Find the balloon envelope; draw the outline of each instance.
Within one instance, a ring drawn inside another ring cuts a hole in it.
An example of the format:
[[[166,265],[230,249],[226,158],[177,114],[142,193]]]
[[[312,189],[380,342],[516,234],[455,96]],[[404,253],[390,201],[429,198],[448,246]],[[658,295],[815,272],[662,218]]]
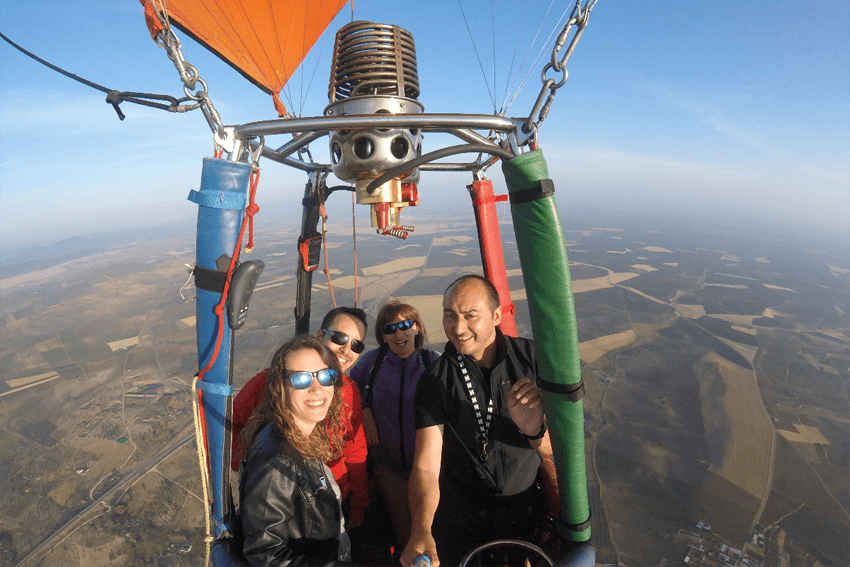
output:
[[[285,113],[278,95],[311,48],[348,0],[198,0],[140,0],[145,7],[149,27],[153,36],[161,28],[152,10],[163,14],[163,6],[167,9],[168,17],[172,24],[215,53],[261,89],[273,95],[280,114]]]

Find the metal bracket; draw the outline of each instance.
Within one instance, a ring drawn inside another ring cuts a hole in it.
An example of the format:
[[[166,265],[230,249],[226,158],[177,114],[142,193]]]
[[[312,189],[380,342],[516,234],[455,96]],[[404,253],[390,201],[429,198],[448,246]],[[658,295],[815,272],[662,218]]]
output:
[[[527,145],[537,137],[537,125],[533,123],[528,132],[525,131],[526,119],[516,118],[512,118],[514,125],[514,129],[509,132],[508,136],[508,140],[515,154],[518,155],[522,152],[518,148]]]
[[[234,152],[236,148],[236,143],[235,126],[224,126],[214,132],[214,142],[217,147],[230,154]]]

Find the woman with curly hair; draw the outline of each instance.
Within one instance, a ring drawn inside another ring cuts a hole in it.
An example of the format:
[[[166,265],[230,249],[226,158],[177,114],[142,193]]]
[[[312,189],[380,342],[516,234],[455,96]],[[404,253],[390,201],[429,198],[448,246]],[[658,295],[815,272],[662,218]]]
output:
[[[266,395],[241,434],[241,446],[250,448],[240,471],[240,510],[244,539],[243,554],[252,566],[329,565],[350,559],[350,544],[343,526],[339,489],[325,462],[339,456],[343,443],[343,406],[340,395],[341,377],[337,357],[316,338],[304,336],[287,341],[274,355],[266,385]]]

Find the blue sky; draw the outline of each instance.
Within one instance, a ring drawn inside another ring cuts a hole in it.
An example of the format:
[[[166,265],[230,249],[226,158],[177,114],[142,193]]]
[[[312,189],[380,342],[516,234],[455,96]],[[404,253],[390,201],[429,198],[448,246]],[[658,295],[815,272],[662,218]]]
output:
[[[720,218],[829,233],[846,244],[850,225],[850,16],[847,1],[715,1],[711,2],[598,0],[587,29],[569,65],[569,81],[560,91],[539,135],[563,213],[584,208]],[[124,103],[122,123],[100,93],[53,72],[0,41],[0,249],[181,219],[191,224],[197,208],[185,198],[199,183],[202,158],[212,155],[212,136],[200,112],[178,115]],[[568,3],[545,1],[461,1],[481,59],[480,66],[457,1],[399,2],[355,1],[354,18],[401,25],[412,32],[416,41],[423,103],[427,112],[493,112],[487,84],[502,98],[517,43],[514,75],[542,21],[543,32],[532,50],[532,59]],[[0,5],[0,31],[27,49],[65,69],[111,89],[179,95],[182,86],[172,64],[147,34],[141,5],[135,0],[94,2],[4,0]],[[197,66],[226,125],[275,118],[270,98],[191,40],[183,36],[186,59]],[[304,66],[289,83],[295,109],[305,116],[320,115],[324,107],[333,37],[320,39]],[[277,164],[264,162],[258,204],[298,206],[306,177]],[[465,200],[466,175],[426,174],[420,184],[423,212],[436,211],[455,196]],[[541,86],[539,63],[507,115],[526,116]],[[316,160],[328,162],[325,139],[310,147]],[[347,6],[329,28],[329,35],[352,18]],[[425,152],[441,147],[446,139],[425,136]],[[490,170],[498,191],[505,186],[499,170]],[[260,212],[257,223],[275,222]]]

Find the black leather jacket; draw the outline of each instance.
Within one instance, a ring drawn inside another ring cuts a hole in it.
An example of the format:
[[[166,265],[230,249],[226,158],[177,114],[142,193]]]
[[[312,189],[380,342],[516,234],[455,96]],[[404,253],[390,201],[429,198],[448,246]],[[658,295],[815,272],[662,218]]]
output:
[[[252,566],[284,567],[310,565],[337,565],[350,559],[350,542],[342,528],[340,503],[334,477],[321,461],[306,459],[286,441],[274,425],[268,424],[258,433],[248,457],[240,469],[240,510],[244,539],[243,555]]]

